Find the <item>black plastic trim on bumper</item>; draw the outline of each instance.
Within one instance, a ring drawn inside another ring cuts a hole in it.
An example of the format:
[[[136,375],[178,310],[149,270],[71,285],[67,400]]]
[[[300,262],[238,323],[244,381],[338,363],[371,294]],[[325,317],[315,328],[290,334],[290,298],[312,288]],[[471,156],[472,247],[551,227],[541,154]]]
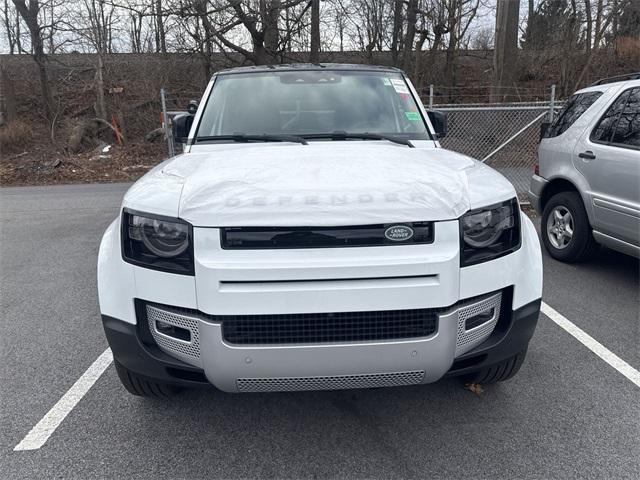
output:
[[[156,381],[181,386],[195,387],[212,386],[207,380],[202,369],[195,368],[162,352],[157,346],[144,344],[140,341],[136,326],[108,316],[102,315],[103,327],[115,360],[134,373]]]
[[[540,311],[541,299],[539,299],[511,312],[511,321],[506,329],[498,329],[483,343],[469,352],[455,359],[452,367],[445,376],[447,377],[470,374],[503,361],[527,349],[536,327]]]

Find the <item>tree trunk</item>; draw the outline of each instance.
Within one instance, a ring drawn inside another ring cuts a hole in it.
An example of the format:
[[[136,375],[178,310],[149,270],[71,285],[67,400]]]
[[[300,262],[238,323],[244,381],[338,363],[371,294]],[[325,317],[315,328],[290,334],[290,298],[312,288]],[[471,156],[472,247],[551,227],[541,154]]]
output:
[[[414,69],[414,74],[413,79],[415,83],[416,88],[421,88],[422,84],[421,66],[423,54],[422,49],[425,42],[428,37],[428,33],[426,29],[423,29],[420,33],[420,35],[416,44],[416,54]]]
[[[204,44],[205,66],[204,64],[205,72],[205,80],[208,82],[212,75],[212,55],[213,51],[212,38],[213,34],[212,30],[213,28],[207,18],[206,24],[203,21],[203,25],[205,34]]]
[[[455,87],[456,81],[456,71],[455,67],[456,59],[456,49],[452,45],[451,40],[447,47],[445,57],[445,81],[448,87]],[[453,100],[453,96],[454,90],[451,88],[449,88],[448,100],[451,102]]]
[[[44,53],[35,53],[34,58],[38,66],[39,76],[41,88],[41,94],[43,99],[45,114],[46,118],[50,121],[53,120],[52,98],[48,75],[47,60]]]
[[[95,76],[96,104],[96,117],[106,121],[107,119],[107,115],[105,99],[104,94],[104,88],[103,69],[104,71],[103,57],[102,53],[98,53],[98,61]]]
[[[48,60],[44,51],[44,47],[38,15],[40,10],[38,1],[29,1],[29,7],[26,6],[25,0],[13,0],[15,6],[20,15],[29,29],[32,51],[32,55],[38,67],[43,105],[47,120],[53,121],[52,102],[52,97],[49,83],[48,72]]]
[[[603,18],[603,0],[598,0],[597,3],[595,25],[594,48],[597,49],[602,38],[602,32],[601,34]]]
[[[8,75],[5,67],[0,64],[0,126],[10,122],[16,118],[16,111],[15,92],[13,82],[11,78]]]
[[[55,52],[54,37],[53,27],[54,23],[54,6],[53,1],[49,6],[50,15],[49,22],[52,26],[51,25],[51,30],[49,34],[48,43],[49,41],[48,52],[52,56]]]
[[[613,7],[614,17],[612,23],[612,36],[614,43],[614,53],[617,57],[618,53],[618,18],[620,13],[618,9],[618,0],[613,0]]]
[[[398,52],[401,41],[403,18],[402,16],[403,12],[403,0],[394,0],[394,4],[393,27],[392,35],[391,52],[393,65],[396,66],[398,65]]]
[[[269,63],[269,59],[270,55],[267,52],[264,46],[263,42],[253,42],[253,52],[254,56],[253,61],[255,65],[264,65]]]
[[[404,41],[403,58],[403,68],[405,71],[409,71],[411,66],[412,54],[416,29],[417,13],[417,0],[409,0],[407,10],[407,29]]]
[[[593,28],[592,21],[591,0],[584,0],[585,5],[586,23],[586,33],[585,44],[586,42],[585,49],[588,55],[589,51],[590,52],[592,44],[592,34]]]
[[[517,40],[518,34],[519,0],[498,0],[497,7],[495,34],[495,40],[493,64],[493,78],[492,101],[503,101],[506,95],[505,91],[502,87],[508,86],[509,87],[513,86],[517,61]]]
[[[19,14],[16,10],[15,27],[15,34],[16,50],[18,54],[22,53],[21,35]]]
[[[459,37],[457,32],[458,24],[458,8],[459,4],[455,2],[449,5],[447,15],[447,30],[449,37],[445,57],[445,64],[444,68],[446,85],[453,87],[455,86],[456,60],[456,51]],[[450,87],[448,97],[450,103],[453,99],[454,90]]]
[[[528,10],[527,23],[525,31],[525,43],[530,43],[532,39],[533,29],[533,24],[535,16],[534,4],[534,0],[528,0]]]
[[[156,0],[156,20],[157,30],[158,46],[158,50],[162,53],[167,53],[166,44],[164,25],[163,17],[162,4],[162,0]]]
[[[279,38],[278,23],[281,7],[281,0],[261,0],[262,20],[263,30],[262,34],[263,42],[262,63],[273,63],[278,49]],[[258,40],[258,44],[262,43]]]
[[[320,0],[311,0],[311,28],[310,51],[310,56],[309,61],[312,63],[318,63],[320,59],[319,57],[320,49]]]

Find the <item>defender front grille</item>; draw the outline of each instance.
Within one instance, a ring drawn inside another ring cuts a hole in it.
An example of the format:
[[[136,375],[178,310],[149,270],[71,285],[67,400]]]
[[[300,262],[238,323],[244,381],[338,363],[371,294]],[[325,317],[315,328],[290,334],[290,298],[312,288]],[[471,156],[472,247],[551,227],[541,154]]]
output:
[[[226,227],[220,229],[221,239],[221,245],[223,249],[291,249],[365,247],[404,245],[427,244],[434,243],[434,222],[426,222],[413,222],[332,227]],[[389,230],[399,226],[406,227],[412,232],[411,236],[405,239],[392,239],[387,235]]]
[[[407,310],[373,311],[322,313],[256,315],[230,315],[216,316],[216,321],[221,321],[224,341],[235,344],[292,344],[352,342],[403,339],[426,337],[437,332],[439,309],[414,309]]]

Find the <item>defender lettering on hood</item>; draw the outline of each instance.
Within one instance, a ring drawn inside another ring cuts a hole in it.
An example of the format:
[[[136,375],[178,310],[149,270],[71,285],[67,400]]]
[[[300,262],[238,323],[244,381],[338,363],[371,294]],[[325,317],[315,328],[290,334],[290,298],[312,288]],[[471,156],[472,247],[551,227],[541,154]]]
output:
[[[196,226],[310,226],[365,225],[395,222],[402,223],[424,220],[437,221],[457,218],[470,208],[467,179],[463,168],[473,166],[472,161],[463,157],[450,163],[431,159],[429,151],[390,144],[373,144],[366,142],[314,142],[309,145],[262,145],[230,150],[227,154],[187,155],[165,167],[162,173],[185,178],[180,201],[179,216]]]

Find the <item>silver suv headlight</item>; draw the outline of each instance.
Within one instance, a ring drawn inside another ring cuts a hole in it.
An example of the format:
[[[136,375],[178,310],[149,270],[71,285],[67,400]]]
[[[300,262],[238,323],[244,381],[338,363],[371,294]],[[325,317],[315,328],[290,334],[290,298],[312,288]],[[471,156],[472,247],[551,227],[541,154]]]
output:
[[[517,199],[514,198],[505,202],[473,210],[468,212],[460,218],[461,254],[461,267],[467,266],[491,260],[513,252],[519,248],[521,242],[519,209]]]
[[[192,225],[180,219],[138,212],[124,208],[121,221],[122,253],[124,261],[132,264],[166,272],[188,275],[194,275],[192,235]]]

